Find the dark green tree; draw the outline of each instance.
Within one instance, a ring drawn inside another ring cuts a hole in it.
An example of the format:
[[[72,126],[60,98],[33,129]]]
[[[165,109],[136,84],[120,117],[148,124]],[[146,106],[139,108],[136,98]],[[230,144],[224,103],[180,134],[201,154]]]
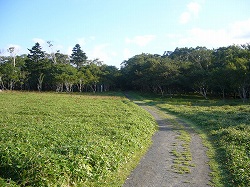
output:
[[[72,51],[72,53],[70,57],[70,60],[71,64],[75,65],[77,69],[81,68],[82,66],[86,64],[87,60],[87,56],[86,55],[82,50],[80,45],[78,44],[76,44]]]
[[[88,65],[87,65],[81,68],[80,71],[82,71],[85,78],[85,81],[84,81],[87,87],[85,88],[91,88],[89,89],[95,93],[96,92],[98,88],[98,84],[100,80],[101,74],[102,76],[102,70],[101,72],[100,66],[97,65],[93,63]]]
[[[51,67],[51,62],[50,60],[45,58],[45,53],[46,52],[42,51],[42,48],[39,43],[35,43],[35,45],[31,48],[33,49],[28,49],[30,53],[27,57],[29,58],[25,61],[26,71],[30,72],[29,73],[28,82],[29,80],[30,89],[34,89],[33,90],[37,89],[40,91],[42,90],[42,86],[44,79],[47,76],[45,75],[49,75],[49,71],[48,71]]]
[[[72,92],[73,90],[73,85],[77,83],[77,69],[74,67],[68,64],[56,64],[56,71],[54,77],[55,77],[56,87],[56,91],[58,91],[62,92],[64,89],[65,87],[66,92]]]
[[[9,58],[6,59],[10,59],[4,63],[1,63],[0,66],[0,89],[6,89],[13,90],[15,86],[15,84],[19,81],[20,69],[16,67],[14,67],[11,59]]]
[[[109,66],[104,64],[104,65],[101,66],[101,71],[102,73],[100,77],[100,82],[101,86],[100,91],[105,91],[114,90],[114,89],[119,87],[119,83],[120,73],[118,69],[114,66]]]
[[[213,69],[212,76],[213,80],[212,83],[215,88],[219,88],[221,91],[224,99],[227,91],[227,95],[237,95],[244,101],[246,101],[249,90],[250,72],[250,54],[249,45],[244,45],[240,46],[234,45],[226,47],[221,47],[215,50],[214,49],[212,63]]]
[[[58,53],[55,53],[56,62],[62,64],[70,64],[70,59],[68,55],[60,53],[61,52],[56,52]]]
[[[31,48],[33,49],[28,49],[29,53],[27,57],[33,62],[37,63],[42,60],[44,60],[45,56],[45,52],[41,50],[43,49],[42,48],[38,42]]]
[[[142,55],[137,55],[123,62],[121,71],[125,84],[123,83],[126,87],[123,88],[128,89],[134,88],[132,89],[140,90],[145,92],[152,91],[156,93],[160,93],[163,95],[165,91],[172,93],[173,91],[173,87],[176,78],[179,72],[179,67],[175,64],[173,60],[167,57],[161,57],[160,55],[144,54],[140,54]]]

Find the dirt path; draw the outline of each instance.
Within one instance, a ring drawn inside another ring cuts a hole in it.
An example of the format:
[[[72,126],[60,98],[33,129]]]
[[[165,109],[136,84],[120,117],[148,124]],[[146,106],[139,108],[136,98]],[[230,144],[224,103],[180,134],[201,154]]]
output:
[[[208,164],[208,159],[206,155],[206,148],[202,144],[200,137],[186,124],[179,119],[173,119],[169,118],[169,115],[161,111],[155,107],[150,106],[140,103],[139,105],[149,112],[156,120],[159,125],[159,129],[152,138],[153,143],[138,165],[126,180],[123,187],[204,187],[209,186],[210,177],[209,176],[210,170]],[[191,138],[189,142],[180,139],[181,133],[186,133]],[[184,165],[181,163],[186,153],[190,153],[191,159],[187,159]]]

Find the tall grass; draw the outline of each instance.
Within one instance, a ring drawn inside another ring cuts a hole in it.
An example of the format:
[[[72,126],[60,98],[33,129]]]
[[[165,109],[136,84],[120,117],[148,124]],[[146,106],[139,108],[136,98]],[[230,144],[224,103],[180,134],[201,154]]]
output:
[[[2,92],[0,95],[0,102],[2,107],[0,109],[0,185],[19,186],[118,186],[122,184],[132,168],[136,163],[134,163],[145,151],[150,144],[150,139],[155,130],[155,123],[152,117],[143,110],[123,97],[111,96],[74,95],[50,93],[8,92]]]

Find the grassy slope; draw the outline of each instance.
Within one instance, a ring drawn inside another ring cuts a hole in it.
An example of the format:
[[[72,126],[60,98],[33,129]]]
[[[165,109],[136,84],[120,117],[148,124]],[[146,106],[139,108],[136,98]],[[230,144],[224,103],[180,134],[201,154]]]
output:
[[[118,186],[123,183],[130,170],[134,167],[140,156],[144,153],[151,142],[151,137],[155,129],[155,123],[152,117],[143,110],[123,97],[105,96],[90,96],[48,93],[36,93],[4,92],[0,94],[0,102],[2,107],[0,109],[0,186],[8,183],[13,186],[22,186],[26,185],[39,186],[52,186],[56,185],[63,186],[69,185],[74,186]]]
[[[174,98],[164,98],[148,97],[144,96],[147,100],[148,104],[156,105],[161,109],[172,113],[188,120],[192,122],[195,126],[206,134],[214,149],[209,151],[210,153],[215,152],[214,158],[219,166],[218,170],[213,173],[214,177],[214,182],[216,186],[250,186],[250,122],[249,124],[250,116],[250,108],[249,104],[243,104],[239,101],[204,100],[198,97],[192,98],[188,97]]]

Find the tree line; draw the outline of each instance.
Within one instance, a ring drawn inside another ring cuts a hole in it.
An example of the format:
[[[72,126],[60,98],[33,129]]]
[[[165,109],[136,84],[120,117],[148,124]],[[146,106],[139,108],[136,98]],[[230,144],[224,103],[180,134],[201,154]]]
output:
[[[240,98],[245,101],[249,98],[250,82],[250,44],[236,45],[232,45],[215,49],[207,49],[206,47],[186,48],[177,48],[172,52],[167,50],[163,55],[142,53],[122,62],[120,69],[114,66],[109,66],[102,63],[99,59],[89,60],[79,44],[75,45],[70,56],[58,52],[45,53],[38,42],[29,51],[28,55],[15,56],[15,50],[9,47],[10,56],[2,56],[0,66],[0,89],[19,90],[32,90],[45,91],[54,90],[60,92],[64,91],[69,92],[78,92],[89,91],[93,92],[114,90],[118,89],[129,90],[134,90],[164,94],[175,94],[198,93],[206,98],[210,95],[219,96],[223,98],[229,97]],[[49,47],[53,46],[50,41],[48,43]]]
[[[19,56],[15,56],[13,48],[9,48],[10,56],[1,56],[0,69],[0,89],[5,90],[5,89],[12,90],[28,90],[49,91],[54,90],[60,92],[66,91],[67,92],[80,91],[78,92],[89,91],[95,92],[98,91],[106,91],[116,89],[117,78],[119,75],[119,70],[114,66],[109,66],[102,63],[99,59],[89,60],[79,44],[75,45],[70,56],[63,54],[58,51],[49,54],[42,50],[42,48],[39,43],[36,43],[29,51],[28,55],[24,54]],[[50,48],[53,46],[51,42],[48,42]]]
[[[143,91],[161,93],[162,95],[165,93],[169,94],[184,93],[198,93],[208,99],[208,95],[220,96],[224,99],[226,97],[238,97],[245,101],[249,98],[250,80],[250,44],[245,44],[243,45],[233,45],[226,47],[222,47],[212,50],[205,47],[187,48],[177,48],[172,52],[168,51],[163,54],[165,55],[140,54],[133,57],[122,63],[121,73],[123,82],[127,87]]]

